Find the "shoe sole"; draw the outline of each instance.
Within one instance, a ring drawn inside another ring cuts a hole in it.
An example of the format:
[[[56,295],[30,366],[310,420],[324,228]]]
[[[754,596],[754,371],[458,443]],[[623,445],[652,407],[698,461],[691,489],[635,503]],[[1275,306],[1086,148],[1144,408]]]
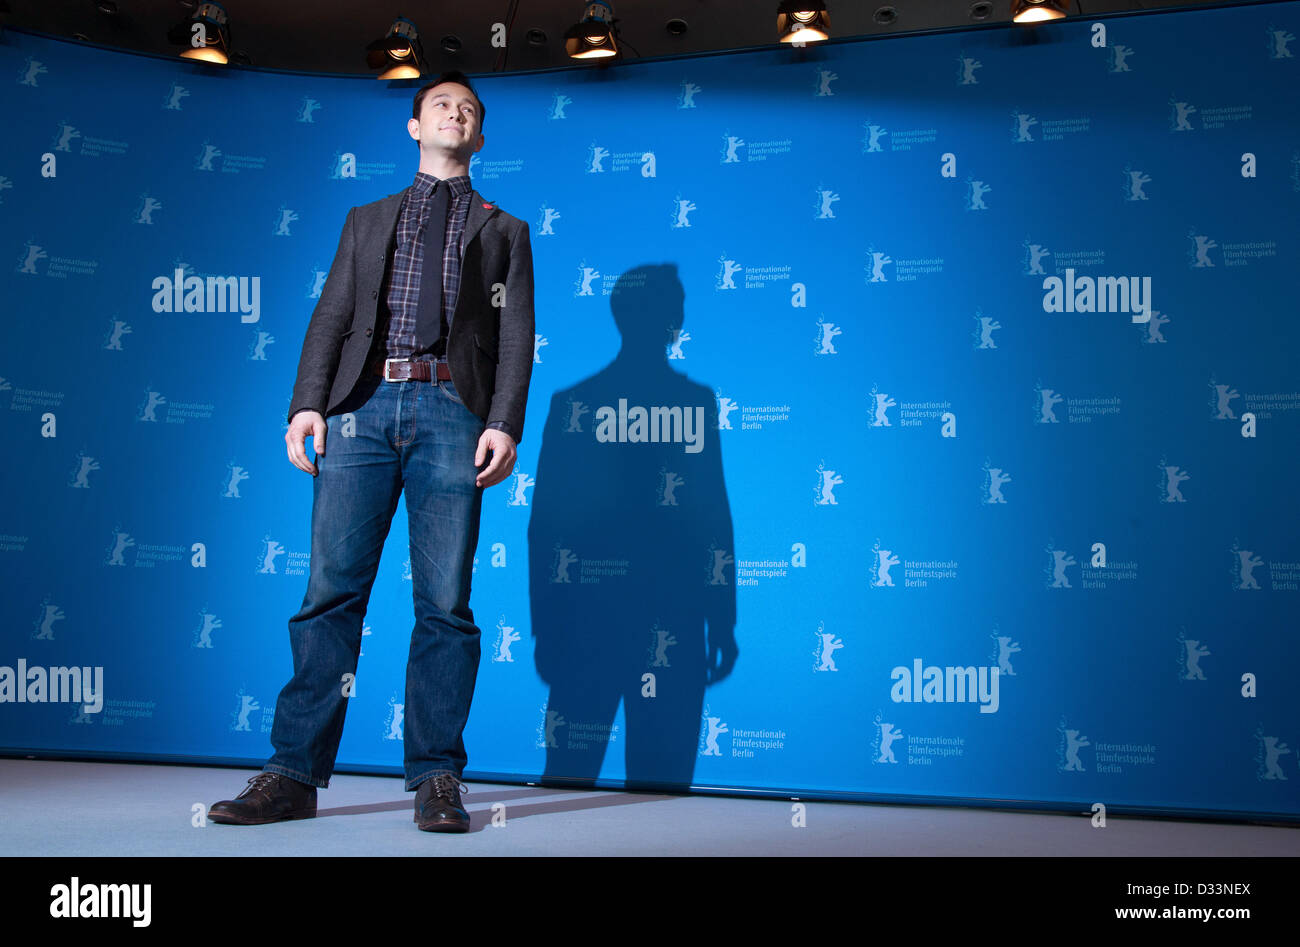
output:
[[[469,825],[467,822],[463,823],[459,822],[443,822],[422,823],[417,823],[417,827],[422,831],[430,832],[451,833],[464,833],[469,831]]]
[[[257,819],[242,818],[227,814],[208,814],[208,820],[220,824],[243,825],[255,825],[268,824],[281,821],[289,821],[316,818],[316,809],[309,810],[297,810],[290,813],[269,818]]]

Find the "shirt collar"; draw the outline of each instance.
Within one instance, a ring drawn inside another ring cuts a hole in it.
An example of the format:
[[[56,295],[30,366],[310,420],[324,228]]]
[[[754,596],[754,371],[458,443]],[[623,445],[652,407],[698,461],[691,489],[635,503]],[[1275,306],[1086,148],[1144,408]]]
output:
[[[441,181],[449,186],[451,195],[455,198],[472,191],[471,180],[469,176],[463,175],[447,179],[439,179],[432,175],[417,171],[412,186],[413,193],[419,197],[427,197],[432,194],[437,183]]]

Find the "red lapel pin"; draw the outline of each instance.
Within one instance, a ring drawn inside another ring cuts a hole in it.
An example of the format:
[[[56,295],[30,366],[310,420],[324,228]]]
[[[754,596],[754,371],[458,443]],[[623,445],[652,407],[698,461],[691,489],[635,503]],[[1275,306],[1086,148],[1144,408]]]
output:
[[[493,205],[489,203],[485,203],[482,205],[484,209],[493,209]]]

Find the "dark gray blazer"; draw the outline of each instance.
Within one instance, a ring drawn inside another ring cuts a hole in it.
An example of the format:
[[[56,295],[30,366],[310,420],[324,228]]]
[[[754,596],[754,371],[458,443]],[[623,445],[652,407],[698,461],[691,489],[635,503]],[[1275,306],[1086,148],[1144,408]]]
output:
[[[454,386],[467,408],[487,424],[499,424],[518,443],[522,438],[526,400],[534,356],[534,292],[532,259],[528,225],[472,193],[462,241],[461,282],[447,345],[447,359]],[[327,417],[349,396],[371,362],[385,353],[374,350],[377,318],[387,270],[395,251],[397,220],[405,190],[372,203],[352,208],[348,213],[334,260],[306,332],[288,415],[310,408]]]

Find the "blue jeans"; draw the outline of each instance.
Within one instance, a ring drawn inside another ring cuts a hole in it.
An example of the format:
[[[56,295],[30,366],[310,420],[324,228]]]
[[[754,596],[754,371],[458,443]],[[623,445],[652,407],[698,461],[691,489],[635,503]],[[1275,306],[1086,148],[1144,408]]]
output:
[[[480,658],[480,633],[469,606],[473,558],[477,546],[482,490],[475,483],[474,455],[485,424],[465,407],[450,382],[387,382],[368,374],[341,409],[355,415],[355,436],[347,437],[338,414],[329,419],[325,456],[316,457],[311,533],[310,576],[301,609],[288,623],[295,672],[278,696],[271,737],[275,752],[263,769],[324,789],[332,773],[346,713],[345,675],[356,673],[364,618],[383,547],[402,491],[406,494],[415,618],[407,667],[403,727],[405,788],[409,791],[439,772],[461,776],[467,759],[462,734],[468,717]]]

